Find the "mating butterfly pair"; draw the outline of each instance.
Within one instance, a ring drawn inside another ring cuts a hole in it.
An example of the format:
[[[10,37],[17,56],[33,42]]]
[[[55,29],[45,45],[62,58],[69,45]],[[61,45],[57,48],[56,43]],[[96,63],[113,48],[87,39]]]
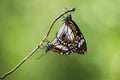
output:
[[[46,48],[46,52],[50,51],[50,50],[56,53],[63,54],[69,54],[75,52],[73,53],[83,54],[88,51],[87,50],[86,42],[79,28],[76,23],[72,20],[72,16],[70,15],[68,15],[64,20],[64,22],[62,26],[57,33],[55,38],[53,39],[55,40],[53,40],[47,44]]]

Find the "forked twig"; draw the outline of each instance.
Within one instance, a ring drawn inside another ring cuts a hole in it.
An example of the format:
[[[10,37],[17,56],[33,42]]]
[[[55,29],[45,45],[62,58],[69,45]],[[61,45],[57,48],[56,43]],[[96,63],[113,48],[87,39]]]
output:
[[[56,17],[51,24],[48,30],[48,31],[42,40],[43,41],[39,41],[41,42],[28,54],[25,58],[22,59],[24,60],[22,60],[13,68],[9,71],[4,74],[0,77],[0,80],[2,80],[7,77],[7,76],[11,74],[17,69],[27,60],[29,59],[27,58],[30,58],[40,47],[46,39],[50,33],[51,30],[55,22],[61,17],[65,14],[69,12],[75,11],[75,8],[71,8],[69,9],[68,9]]]

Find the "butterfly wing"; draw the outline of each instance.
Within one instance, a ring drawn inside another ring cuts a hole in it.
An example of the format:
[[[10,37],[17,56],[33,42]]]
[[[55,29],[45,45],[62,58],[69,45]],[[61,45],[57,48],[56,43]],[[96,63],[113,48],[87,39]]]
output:
[[[66,40],[68,40],[73,41],[74,39],[75,38],[73,33],[70,27],[69,27],[64,23],[57,33],[56,36],[58,38],[63,41]]]
[[[50,50],[56,53],[63,54],[69,54],[70,52],[69,53],[69,48],[65,45],[61,44],[61,41],[57,38],[55,38],[52,42],[47,45],[50,45]]]
[[[62,26],[58,31],[56,35],[56,38],[52,41],[49,43],[50,50],[52,50],[54,52],[64,54],[68,54],[74,52],[76,52],[80,54],[83,54],[87,51],[86,42],[78,26],[77,25],[72,19],[71,15],[67,16],[64,20],[64,22]]]
[[[58,53],[63,54],[67,54],[71,53],[70,50],[69,45],[68,47],[68,43],[69,43],[73,42],[74,38],[75,38],[73,33],[70,27],[68,27],[64,22],[62,26],[60,29],[59,29],[56,35],[56,37],[53,41],[52,40],[50,44],[51,46],[50,47],[52,51]]]
[[[67,22],[65,22],[68,27],[70,27],[74,35],[74,39],[73,43],[78,46],[74,46],[74,48],[75,48],[77,53],[84,54],[86,51],[87,53],[87,47],[85,39],[82,33],[76,23],[70,18],[71,19],[67,18],[69,19],[65,21]]]

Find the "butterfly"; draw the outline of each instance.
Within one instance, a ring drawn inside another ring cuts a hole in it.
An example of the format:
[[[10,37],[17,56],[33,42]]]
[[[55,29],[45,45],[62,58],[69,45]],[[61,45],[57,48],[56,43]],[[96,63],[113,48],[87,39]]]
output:
[[[71,15],[67,15],[67,17],[63,19],[64,23],[63,24],[56,34],[56,37],[50,42],[46,45],[46,52],[51,51],[55,52],[56,53],[63,54],[67,54],[74,53],[83,54],[87,52],[87,47],[86,42],[83,35],[80,30],[76,23],[72,20],[72,16]]]

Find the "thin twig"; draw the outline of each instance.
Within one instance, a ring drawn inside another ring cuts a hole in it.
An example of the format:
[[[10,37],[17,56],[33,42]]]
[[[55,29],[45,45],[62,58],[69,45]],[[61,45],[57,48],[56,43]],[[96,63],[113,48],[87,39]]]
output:
[[[46,39],[50,33],[51,30],[55,22],[61,17],[65,14],[69,12],[75,11],[75,8],[71,8],[62,13],[54,19],[49,28],[48,31],[42,40],[41,42],[40,40],[40,42],[28,55],[22,60],[12,69],[0,77],[0,80],[2,80],[7,77],[7,76],[11,74],[17,69],[27,60],[29,59],[27,58],[30,58],[40,47]]]

